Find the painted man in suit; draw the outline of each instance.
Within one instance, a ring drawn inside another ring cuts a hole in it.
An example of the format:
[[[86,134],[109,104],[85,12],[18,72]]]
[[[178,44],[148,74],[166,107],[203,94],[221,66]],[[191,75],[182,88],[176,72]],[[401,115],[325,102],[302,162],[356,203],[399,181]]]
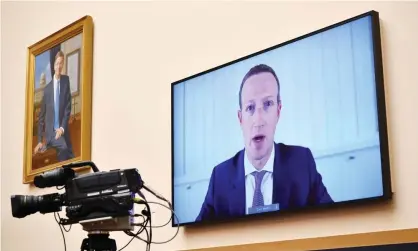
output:
[[[34,154],[44,151],[51,147],[56,149],[58,161],[64,161],[74,157],[70,140],[70,134],[68,126],[71,110],[71,95],[69,77],[61,74],[64,62],[64,53],[60,51],[55,55],[54,70],[55,72],[53,78],[45,88],[38,120],[38,143],[34,150]],[[42,140],[45,135],[46,143],[44,144]]]
[[[262,64],[252,67],[242,80],[239,95],[239,105],[238,118],[242,131],[245,144],[245,148],[237,153],[229,159],[219,164],[213,169],[205,199],[198,215],[196,221],[226,218],[267,211],[295,208],[334,202],[333,201],[322,181],[322,177],[317,171],[315,161],[309,148],[287,145],[274,142],[274,137],[282,106],[280,94],[280,83],[273,69],[266,65]]]

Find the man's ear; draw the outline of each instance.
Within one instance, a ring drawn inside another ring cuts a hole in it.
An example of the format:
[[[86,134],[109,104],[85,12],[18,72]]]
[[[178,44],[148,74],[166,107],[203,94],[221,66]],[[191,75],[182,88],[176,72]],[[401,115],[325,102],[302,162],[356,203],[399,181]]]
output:
[[[277,116],[280,117],[280,116],[282,105],[281,101],[280,101],[277,107]]]
[[[242,114],[241,110],[238,110],[237,114],[238,116],[239,123],[242,124]]]

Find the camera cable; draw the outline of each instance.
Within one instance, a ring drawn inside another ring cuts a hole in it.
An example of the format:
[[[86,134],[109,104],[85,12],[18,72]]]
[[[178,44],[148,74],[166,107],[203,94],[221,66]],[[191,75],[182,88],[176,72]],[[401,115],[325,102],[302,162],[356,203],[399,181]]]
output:
[[[139,226],[142,225],[145,227],[145,231],[148,232],[146,228],[147,227],[151,228],[150,229],[150,237],[145,240],[140,237],[138,233],[136,234],[130,231],[125,231],[126,234],[150,244],[164,244],[169,242],[175,238],[178,234],[179,230],[179,224],[177,224],[177,230],[174,236],[169,239],[165,241],[158,242],[154,241],[152,241],[152,236],[151,234],[152,228],[156,228],[163,227],[167,225],[173,220],[173,215],[178,223],[178,218],[173,209],[171,206],[171,203],[162,196],[156,193],[149,188],[145,189],[148,191],[158,198],[168,203],[170,205],[168,206],[158,202],[153,202],[144,200],[140,198],[136,198],[135,197],[134,202],[138,204],[146,204],[148,213],[143,212],[144,215],[150,218],[151,217],[151,213],[150,209],[149,204],[156,204],[164,207],[170,210],[172,215],[169,220],[169,221],[162,225],[153,226],[150,221],[150,226],[147,226],[143,224],[135,224]]]
[[[146,214],[145,215],[140,215],[145,219],[143,223],[136,223],[135,225],[142,227],[135,233],[134,233],[131,231],[124,231],[128,236],[132,237],[130,241],[123,247],[118,251],[121,251],[127,247],[135,238],[138,238],[138,235],[145,231],[147,236],[147,241],[144,240],[147,244],[146,250],[149,251],[150,249],[149,238],[149,234],[147,229],[146,228],[148,224],[150,221],[150,215]],[[142,202],[141,204],[143,204]],[[136,214],[135,216],[137,216]]]
[[[56,212],[54,212],[54,217],[61,231],[64,243],[64,250],[67,251],[66,246],[66,241],[64,233],[62,228],[64,228],[65,229],[63,225],[62,227],[58,219],[59,218],[60,218],[59,214]],[[67,233],[69,231],[68,229]]]

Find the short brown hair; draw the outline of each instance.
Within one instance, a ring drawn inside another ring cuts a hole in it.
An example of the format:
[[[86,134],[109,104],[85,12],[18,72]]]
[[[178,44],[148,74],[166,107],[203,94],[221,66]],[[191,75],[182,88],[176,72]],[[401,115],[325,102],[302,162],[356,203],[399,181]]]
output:
[[[241,110],[242,108],[242,103],[241,99],[242,91],[244,84],[248,78],[249,78],[260,73],[271,73],[274,77],[277,83],[278,89],[277,102],[279,103],[281,102],[280,93],[280,83],[278,78],[274,70],[269,66],[265,64],[260,64],[251,68],[244,77],[241,83],[239,93],[239,106]]]
[[[62,51],[58,51],[55,56],[55,61],[60,57],[64,58],[64,53]]]

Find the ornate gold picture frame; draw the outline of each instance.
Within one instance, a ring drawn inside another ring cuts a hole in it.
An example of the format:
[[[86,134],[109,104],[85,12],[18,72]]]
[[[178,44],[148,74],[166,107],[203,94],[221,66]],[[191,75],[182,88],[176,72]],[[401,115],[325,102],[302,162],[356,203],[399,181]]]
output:
[[[32,183],[35,176],[43,172],[51,170],[68,163],[87,160],[91,159],[91,131],[92,109],[92,69],[93,47],[93,22],[91,16],[86,16],[28,47],[25,128],[23,183]]]

